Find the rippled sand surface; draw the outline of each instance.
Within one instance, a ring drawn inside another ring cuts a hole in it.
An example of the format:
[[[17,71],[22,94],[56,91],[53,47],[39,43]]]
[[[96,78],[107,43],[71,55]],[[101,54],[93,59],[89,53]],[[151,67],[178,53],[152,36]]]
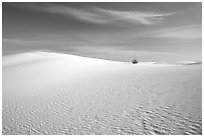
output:
[[[74,63],[75,59],[70,60],[70,56],[60,55],[28,54],[14,57],[3,59],[3,80],[2,103],[2,131],[4,135],[29,134],[76,134],[103,134],[107,135],[128,134],[132,135],[147,134],[171,134],[182,135],[189,134],[202,135],[202,130],[202,65],[178,65],[140,64],[134,65],[127,63],[108,62],[100,60],[83,58]],[[81,66],[73,65],[81,62]],[[30,60],[24,58],[26,57],[33,58]],[[89,64],[85,63],[89,60]]]

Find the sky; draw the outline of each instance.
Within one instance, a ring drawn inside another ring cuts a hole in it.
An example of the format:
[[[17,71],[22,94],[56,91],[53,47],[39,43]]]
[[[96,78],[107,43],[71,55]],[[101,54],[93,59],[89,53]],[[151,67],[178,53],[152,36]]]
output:
[[[61,2],[57,3],[36,3],[32,2],[26,3],[22,3],[4,2],[2,5],[2,56],[26,52],[41,51],[60,52],[70,54],[119,61],[130,61],[134,58],[140,61],[155,61],[160,62],[183,61],[202,61],[202,2],[174,2],[170,3],[166,2],[161,3],[161,2],[113,2],[97,2],[93,3],[89,2],[84,3],[82,2],[73,3],[69,2],[65,3]]]

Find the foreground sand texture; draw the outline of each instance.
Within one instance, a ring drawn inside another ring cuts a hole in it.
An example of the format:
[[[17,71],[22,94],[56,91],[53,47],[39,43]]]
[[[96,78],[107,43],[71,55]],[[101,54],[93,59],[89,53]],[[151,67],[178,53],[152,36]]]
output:
[[[3,102],[2,115],[2,133],[14,135],[19,134],[105,134],[107,135],[114,134],[202,134],[202,86],[201,65],[176,65],[141,63],[134,65],[130,63],[126,63],[87,58],[57,53],[33,52],[4,57],[3,60],[3,94],[2,98]]]

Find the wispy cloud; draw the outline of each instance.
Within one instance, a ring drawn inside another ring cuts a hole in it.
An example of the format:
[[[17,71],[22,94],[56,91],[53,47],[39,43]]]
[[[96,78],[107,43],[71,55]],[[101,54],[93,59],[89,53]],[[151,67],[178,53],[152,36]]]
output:
[[[95,7],[84,8],[78,9],[66,6],[57,4],[45,3],[41,4],[29,3],[25,3],[20,5],[16,4],[14,5],[25,9],[32,10],[41,11],[54,14],[57,14],[69,17],[72,16],[73,18],[92,23],[103,24],[116,24],[120,23],[125,24],[134,24],[152,25],[160,23],[162,23],[164,19],[164,17],[176,14],[174,13],[165,13],[146,11],[122,11],[106,9]]]
[[[146,11],[148,12],[136,11],[122,11],[110,10],[98,8],[96,8],[94,9],[100,13],[100,14],[104,14],[104,16],[111,17],[110,19],[107,19],[107,21],[112,22],[121,21],[134,24],[140,24],[151,25],[155,24],[160,23],[162,22],[165,16],[169,16],[174,14],[176,13],[160,13],[152,12]]]
[[[189,26],[185,26],[179,27],[169,28],[163,29],[156,31],[152,32],[148,37],[167,38],[171,38],[188,39],[201,39],[202,37],[202,29],[201,25],[191,25]]]

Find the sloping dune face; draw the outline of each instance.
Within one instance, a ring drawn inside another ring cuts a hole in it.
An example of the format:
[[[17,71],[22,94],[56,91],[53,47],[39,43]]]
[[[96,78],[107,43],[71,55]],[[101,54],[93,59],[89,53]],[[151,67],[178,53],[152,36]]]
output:
[[[37,52],[36,52],[3,57],[3,69],[2,114],[2,131],[4,135],[9,134],[13,135],[20,134],[104,134],[108,135],[115,134],[202,134],[202,72],[201,65],[170,65],[146,64],[140,63],[136,65],[129,63],[116,62],[55,53]]]

